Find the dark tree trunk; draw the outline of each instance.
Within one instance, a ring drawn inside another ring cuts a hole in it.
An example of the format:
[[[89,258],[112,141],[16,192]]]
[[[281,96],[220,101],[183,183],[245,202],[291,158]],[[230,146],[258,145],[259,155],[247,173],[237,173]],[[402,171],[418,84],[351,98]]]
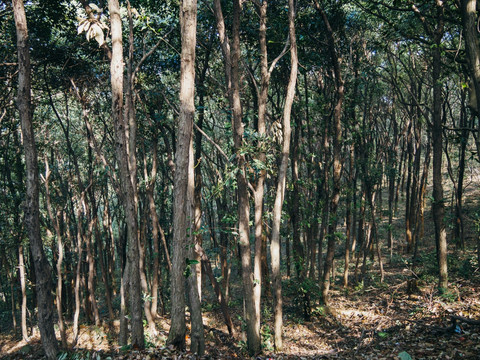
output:
[[[31,72],[28,29],[23,0],[13,0],[13,6],[17,37],[18,65],[18,79],[17,105],[19,109],[23,139],[23,145],[25,153],[26,179],[25,210],[24,210],[25,222],[35,269],[36,281],[36,289],[38,312],[38,323],[43,347],[48,359],[55,359],[58,352],[58,345],[54,330],[53,321],[54,305],[53,307],[51,269],[44,252],[40,231],[39,212],[39,194],[38,161],[32,120],[33,112],[31,101]]]
[[[327,250],[324,269],[322,285],[322,299],[326,305],[329,299],[330,278],[330,274],[333,268],[333,262],[335,250],[337,218],[337,210],[340,197],[340,186],[342,167],[341,151],[342,149],[342,128],[341,124],[342,108],[344,97],[344,81],[343,81],[340,67],[341,61],[340,57],[337,52],[333,30],[330,25],[327,15],[319,3],[315,1],[316,7],[320,14],[327,29],[328,46],[335,77],[336,103],[334,108],[333,123],[333,177],[332,192],[329,207],[329,223],[327,233]]]
[[[433,103],[432,136],[433,158],[433,195],[432,212],[434,220],[435,230],[435,236],[437,248],[437,257],[439,268],[439,288],[445,290],[448,286],[447,251],[447,241],[444,215],[445,214],[443,193],[442,172],[443,142],[442,117],[442,103],[443,103],[441,78],[442,68],[442,61],[441,57],[442,47],[441,41],[444,33],[443,22],[443,5],[437,5],[437,16],[438,24],[434,34],[434,46],[432,49],[432,61]]]

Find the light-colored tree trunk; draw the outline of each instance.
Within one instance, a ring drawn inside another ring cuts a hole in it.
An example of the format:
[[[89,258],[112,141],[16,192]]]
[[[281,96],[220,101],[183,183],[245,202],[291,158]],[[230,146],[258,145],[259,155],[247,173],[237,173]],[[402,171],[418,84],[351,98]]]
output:
[[[83,247],[83,226],[80,224],[78,224],[77,229],[77,240],[76,249],[78,262],[77,263],[75,274],[75,288],[74,292],[75,302],[75,307],[73,323],[73,334],[74,340],[72,345],[75,346],[78,340],[79,330],[79,321],[81,302],[80,296],[81,288],[81,270]],[[77,211],[77,218],[78,220],[82,219],[81,208],[81,204]],[[83,201],[84,194],[83,192],[81,196]]]
[[[112,54],[110,67],[112,92],[112,116],[115,130],[116,154],[120,174],[121,192],[120,196],[124,207],[127,226],[128,259],[129,265],[129,285],[131,329],[131,339],[132,347],[142,349],[144,348],[143,315],[142,295],[140,277],[137,213],[136,180],[136,166],[133,165],[135,161],[135,133],[135,124],[130,123],[133,121],[131,115],[133,105],[130,82],[127,82],[129,94],[127,98],[128,104],[124,118],[123,93],[124,75],[122,35],[122,23],[120,15],[120,9],[118,0],[109,0],[108,4],[110,15],[112,46]]]
[[[23,246],[21,243],[19,246],[19,270],[21,289],[22,294],[21,313],[21,326],[22,336],[25,341],[29,341],[27,326],[27,305],[26,282],[25,268],[24,257],[24,253]]]
[[[294,0],[288,0],[288,7],[290,51],[290,72],[283,114],[283,123],[282,129],[283,137],[281,163],[278,173],[276,193],[273,214],[272,232],[270,252],[271,250],[272,280],[274,299],[274,341],[276,351],[282,351],[283,347],[283,341],[282,337],[283,327],[283,304],[280,266],[281,256],[281,248],[280,233],[281,217],[284,198],[288,161],[290,150],[291,124],[290,124],[291,114],[295,93],[298,69],[298,62],[295,27],[295,4]]]
[[[194,206],[195,202],[194,198],[195,186],[194,181],[195,177],[193,143],[193,133],[192,131],[190,141],[189,152],[187,200],[187,217],[191,225],[187,228],[187,245],[189,249],[188,254],[188,258],[191,262],[191,273],[188,279],[188,294],[190,310],[191,328],[191,342],[190,351],[200,356],[204,355],[205,347],[204,330],[203,323],[200,299],[200,292],[201,284],[198,284],[199,278],[199,274],[201,274],[200,254],[196,249],[198,245],[197,238],[194,233],[195,223],[195,211]],[[195,22],[195,30],[192,35],[192,29],[188,27],[188,22],[193,20],[187,17],[185,20],[185,40],[188,36],[190,41],[184,41],[189,45],[195,47],[196,21]],[[183,13],[185,16],[190,11],[189,15],[192,16],[191,11],[194,10],[190,8]],[[196,19],[196,5],[195,7],[195,21]],[[191,101],[194,106],[194,97]],[[192,126],[193,124],[193,115],[192,117]]]
[[[173,253],[171,279],[171,290],[172,306],[171,315],[172,321],[167,343],[172,345],[179,349],[185,349],[185,334],[186,330],[185,317],[185,281],[184,272],[189,265],[192,273],[196,273],[196,264],[186,264],[186,244],[190,245],[193,240],[192,226],[188,226],[189,221],[193,226],[193,194],[194,188],[192,132],[195,109],[194,99],[195,79],[196,16],[197,8],[196,0],[183,0],[181,4],[180,17],[182,44],[180,81],[180,109],[175,159],[174,205],[173,234]],[[192,325],[191,344],[193,353],[203,354],[204,344],[203,325],[196,281],[196,276],[189,276],[189,295]],[[193,255],[191,250],[189,256]]]
[[[240,56],[241,52],[240,45],[240,16],[242,9],[242,0],[234,0],[233,5],[231,68],[233,130],[234,144],[238,169],[237,173],[238,221],[238,228],[242,275],[242,282],[244,295],[245,309],[245,316],[247,336],[247,345],[249,354],[253,356],[261,352],[261,342],[259,322],[255,308],[254,280],[252,274],[251,255],[250,242],[249,238],[250,232],[249,220],[250,216],[249,202],[248,183],[245,166],[246,161],[245,157],[240,151],[244,143],[244,136],[243,114],[240,96]]]
[[[148,176],[146,165],[145,168],[145,178],[148,178],[149,180],[146,190],[146,195],[148,202],[152,225],[153,260],[152,277],[150,294],[152,299],[151,302],[151,313],[153,317],[158,317],[158,302],[159,278],[160,260],[159,237],[159,223],[154,197],[154,191],[157,174],[157,142],[154,138],[152,161],[152,167],[150,176]]]
[[[266,163],[266,155],[264,149],[264,138],[266,130],[266,120],[265,122],[269,82],[270,75],[268,71],[268,59],[266,34],[267,24],[267,11],[268,1],[266,0],[257,4],[257,11],[260,23],[259,28],[260,61],[261,73],[260,91],[257,91],[258,105],[257,131],[259,138],[257,146],[258,149],[257,160],[262,163]],[[256,327],[260,328],[261,314],[262,271],[262,256],[264,236],[263,231],[263,210],[264,186],[266,174],[266,170],[261,168],[255,185],[254,198],[254,225],[255,241],[254,264],[253,275],[255,280],[254,291],[254,307],[255,311]]]
[[[53,324],[53,301],[51,293],[51,269],[44,252],[40,231],[39,212],[39,181],[37,152],[32,121],[33,113],[31,101],[31,72],[28,28],[23,0],[12,0],[17,38],[18,66],[18,81],[17,104],[19,110],[25,155],[26,175],[26,189],[24,217],[34,263],[36,279],[36,288],[38,312],[38,321],[41,337],[42,345],[48,359],[56,359],[58,347]]]

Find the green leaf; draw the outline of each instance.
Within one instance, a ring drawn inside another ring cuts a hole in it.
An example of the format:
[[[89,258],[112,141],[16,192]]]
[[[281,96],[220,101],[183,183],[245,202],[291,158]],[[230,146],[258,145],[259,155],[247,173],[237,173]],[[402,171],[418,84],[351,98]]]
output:
[[[388,337],[388,333],[384,332],[378,332],[378,336],[381,338],[385,338]]]
[[[187,265],[198,264],[199,264],[199,261],[197,260],[192,260],[187,258],[186,261]]]

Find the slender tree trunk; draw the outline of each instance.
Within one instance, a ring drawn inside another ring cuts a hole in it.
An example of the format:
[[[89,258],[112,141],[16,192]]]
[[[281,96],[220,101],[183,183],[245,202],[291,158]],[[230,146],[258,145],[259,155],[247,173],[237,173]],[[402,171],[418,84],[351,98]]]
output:
[[[54,217],[51,201],[49,182],[51,173],[47,159],[45,157],[45,177],[44,177],[46,197],[47,209],[48,214],[54,228],[57,242],[58,257],[56,267],[57,275],[56,303],[58,319],[58,325],[63,349],[66,349],[68,345],[66,336],[65,327],[63,316],[62,303],[62,275],[63,251],[63,246],[62,235],[60,229],[60,225],[58,221],[58,214]]]
[[[345,288],[348,287],[349,277],[350,251],[351,245],[350,239],[351,241],[352,217],[352,194],[357,190],[352,187],[347,190],[346,207],[346,221],[345,248],[343,281],[343,285]],[[353,184],[354,170],[354,148],[351,144],[349,154],[350,152],[349,165],[349,178],[348,180],[350,184]]]
[[[146,190],[146,195],[148,202],[152,225],[153,258],[152,278],[151,289],[150,293],[152,298],[151,307],[151,313],[153,317],[158,317],[158,300],[159,281],[160,259],[159,234],[159,223],[154,197],[154,192],[157,173],[157,142],[155,139],[153,145],[152,164],[152,168],[149,179],[150,180]]]
[[[412,208],[411,203],[414,202],[413,193],[412,182],[413,160],[413,134],[412,136],[413,119],[410,119],[408,128],[407,139],[407,155],[408,166],[406,166],[407,172],[406,188],[405,215],[405,230],[407,250],[407,254],[411,254],[413,251],[413,241],[412,218],[411,214]]]
[[[202,141],[203,135],[201,131],[197,131],[195,135],[195,155],[194,166],[195,170],[194,189],[194,234],[196,243],[201,246],[203,242],[202,231],[201,233],[202,219],[202,188],[203,184],[202,173]],[[213,43],[213,39],[210,39],[206,51],[205,57],[202,63],[202,68],[199,74],[196,86],[198,94],[198,120],[197,125],[199,129],[202,129],[204,125],[205,113],[205,81],[209,65],[210,56],[212,51]],[[198,265],[196,274],[197,278],[198,291],[200,300],[202,299],[202,267]],[[199,254],[195,260],[200,262],[201,259]]]
[[[9,271],[10,283],[10,296],[11,306],[12,324],[12,328],[14,333],[18,332],[17,331],[16,309],[15,296],[15,292],[14,288],[15,282],[14,274],[10,272]],[[22,336],[26,342],[27,340],[28,342],[28,336],[24,337],[22,332]],[[0,265],[2,265],[1,262]]]
[[[282,209],[284,199],[286,179],[290,147],[291,127],[290,123],[292,107],[294,99],[297,79],[298,67],[297,46],[295,28],[295,9],[294,0],[288,0],[289,30],[291,66],[283,114],[283,126],[282,130],[283,134],[282,154],[280,166],[278,173],[276,194],[273,215],[271,246],[272,281],[274,297],[274,318],[275,348],[277,352],[282,351],[283,347],[282,330],[283,332],[283,306],[282,289],[280,268],[281,252],[280,230]]]
[[[249,217],[250,213],[249,204],[248,184],[246,176],[245,157],[240,151],[244,143],[243,136],[244,130],[242,108],[240,96],[240,72],[239,68],[240,62],[240,14],[242,10],[242,0],[234,0],[233,4],[232,43],[231,53],[229,42],[225,32],[225,25],[220,0],[215,0],[215,15],[217,23],[217,27],[224,59],[228,98],[232,114],[232,121],[234,144],[236,153],[237,173],[238,223],[239,245],[242,274],[242,280],[245,308],[245,316],[247,336],[247,344],[250,355],[255,355],[261,352],[261,340],[259,323],[255,309],[254,290],[251,262],[251,254],[249,236]]]
[[[190,351],[200,356],[204,355],[205,347],[204,330],[200,298],[201,288],[201,259],[200,255],[196,249],[199,244],[194,233],[195,223],[195,182],[194,156],[193,145],[193,127],[192,128],[189,147],[187,202],[187,218],[190,224],[187,229],[187,237],[188,257],[192,263],[190,264],[191,274],[187,277],[188,285],[188,296],[190,309],[191,329],[191,342]],[[189,47],[194,54],[196,42],[196,0],[193,4],[189,3],[190,0],[185,0],[188,1],[184,5],[186,9],[182,14],[184,17],[184,44]],[[195,69],[193,64],[188,70],[193,71],[192,79],[195,79]],[[194,106],[194,94],[187,101]],[[190,122],[193,125],[193,115]]]
[[[97,220],[91,219],[88,229],[88,233],[86,241],[86,258],[88,266],[87,288],[88,292],[88,300],[94,317],[94,321],[96,326],[100,326],[100,320],[98,308],[95,293],[96,267],[93,251],[93,229]]]
[[[393,128],[393,139],[394,143],[391,148],[389,154],[387,167],[388,165],[387,177],[388,175],[388,194],[389,192],[388,201],[388,233],[387,237],[388,241],[388,247],[391,261],[393,254],[393,248],[394,244],[393,229],[394,202],[395,194],[396,164],[398,156],[397,151],[398,153],[398,126],[396,118],[396,97],[397,96],[393,95],[391,116],[392,120]]]
[[[75,346],[78,340],[79,328],[79,321],[81,302],[80,295],[81,289],[81,271],[83,247],[83,227],[81,223],[78,223],[77,226],[77,250],[76,248],[78,262],[77,263],[75,274],[75,288],[74,292],[75,302],[75,306],[73,326],[73,338],[74,336],[73,346]],[[77,212],[77,219],[82,219],[81,212],[81,204],[79,204]],[[81,196],[83,198],[84,194],[83,192]]]
[[[23,246],[21,243],[18,250],[19,252],[19,273],[21,288],[22,297],[21,310],[21,326],[22,336],[25,341],[29,341],[28,331],[27,326],[27,304],[26,281],[25,270],[24,253]]]
[[[461,131],[458,171],[457,178],[455,216],[456,218],[454,232],[454,236],[457,245],[464,249],[465,243],[464,222],[463,215],[463,202],[464,180],[466,160],[466,153],[470,132],[464,128],[468,127],[467,120],[467,115],[465,103],[465,92],[462,92],[462,107],[460,117],[460,127],[465,129]]]
[[[441,41],[444,33],[443,22],[443,3],[437,1],[437,14],[438,24],[434,34],[434,46],[432,49],[432,59],[433,63],[432,70],[433,94],[432,144],[433,150],[433,196],[432,213],[434,218],[435,232],[435,236],[437,247],[437,257],[439,268],[439,288],[445,290],[448,286],[447,249],[447,241],[444,216],[444,205],[442,175],[443,139],[442,132],[442,102],[443,104],[441,76],[442,70],[441,48],[442,46]]]
[[[266,159],[266,155],[264,149],[264,139],[266,128],[266,121],[265,121],[269,82],[268,59],[266,33],[267,9],[268,1],[264,1],[257,5],[257,12],[259,16],[259,36],[260,58],[261,78],[260,91],[257,92],[258,104],[257,130],[259,138],[257,146],[258,150],[257,160],[265,165]],[[263,212],[264,185],[266,174],[265,169],[260,169],[255,187],[254,196],[254,228],[255,238],[254,269],[253,274],[255,283],[254,288],[254,307],[255,311],[256,327],[260,328],[261,312],[262,270],[263,236]]]
[[[187,224],[187,216],[193,225],[193,203],[194,181],[192,135],[195,109],[194,100],[195,68],[195,58],[197,11],[197,5],[196,0],[183,0],[181,5],[180,16],[182,43],[180,83],[180,110],[175,159],[174,212],[174,242],[171,280],[172,300],[172,324],[167,342],[179,349],[185,349],[185,289],[184,276],[185,266],[189,266],[196,273],[195,264],[186,264],[186,245],[193,245],[193,231]],[[189,276],[189,296],[192,326],[191,339],[191,351],[200,355],[204,353],[204,340],[203,327],[196,276]],[[194,248],[189,255],[193,256]]]
[[[123,115],[123,71],[124,67],[123,62],[122,25],[118,0],[108,0],[110,16],[112,40],[111,76],[112,92],[112,113],[115,130],[116,144],[116,153],[120,174],[121,192],[120,196],[122,200],[125,212],[125,219],[127,224],[129,275],[131,334],[132,348],[144,349],[144,339],[142,315],[142,301],[139,262],[139,249],[137,229],[137,199],[133,181],[136,175],[135,168],[130,168],[133,162],[129,158],[129,154],[135,153],[135,146],[130,143],[127,138],[127,129],[134,132],[134,127],[126,121],[131,119],[132,104],[130,100],[131,96],[127,97],[128,104],[125,119]],[[129,133],[130,141],[135,134]],[[127,90],[131,92],[129,80]]]
[[[48,359],[56,359],[58,347],[53,324],[53,309],[51,269],[44,252],[40,231],[39,212],[39,185],[37,152],[32,121],[33,113],[31,101],[31,73],[28,30],[23,0],[13,0],[13,6],[17,38],[18,68],[18,81],[17,104],[19,110],[25,155],[26,175],[25,222],[34,263],[36,278],[38,317],[38,323],[41,335],[42,345]]]
[[[342,130],[341,125],[342,107],[344,96],[344,80],[343,82],[340,66],[340,58],[337,53],[334,35],[325,11],[321,8],[317,0],[315,2],[317,10],[319,11],[326,26],[329,50],[334,70],[336,85],[336,102],[334,110],[334,122],[333,127],[334,131],[333,138],[333,176],[332,193],[329,206],[329,222],[327,234],[328,239],[327,252],[325,262],[325,267],[323,275],[322,290],[322,298],[324,303],[328,304],[328,296],[330,285],[330,274],[333,267],[333,263],[336,239],[337,213],[338,204],[340,199],[340,186],[342,167],[341,151],[342,147]]]
[[[292,241],[294,266],[300,283],[303,281],[305,270],[305,251],[300,239],[301,234],[300,227],[301,218],[299,192],[300,194],[299,177],[300,135],[301,127],[301,121],[300,117],[294,117],[296,122],[294,131],[292,155],[291,159],[292,177],[292,183],[293,189],[291,193],[291,214],[290,214],[292,229]]]
[[[119,345],[123,346],[127,345],[128,341],[128,322],[127,317],[128,313],[127,308],[127,302],[128,294],[130,290],[129,283],[130,264],[127,260],[122,268],[122,272],[120,288],[120,324],[119,341]]]

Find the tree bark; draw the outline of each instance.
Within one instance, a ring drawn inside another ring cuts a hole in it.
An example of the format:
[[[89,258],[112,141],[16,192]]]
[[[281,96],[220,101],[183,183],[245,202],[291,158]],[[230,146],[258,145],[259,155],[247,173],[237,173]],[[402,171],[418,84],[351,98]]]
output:
[[[266,155],[264,149],[264,139],[266,128],[266,110],[269,82],[268,59],[266,33],[267,25],[266,26],[268,1],[264,0],[261,4],[257,4],[257,12],[259,16],[259,36],[260,58],[261,78],[260,91],[257,92],[258,104],[257,131],[259,139],[257,145],[257,160],[264,165],[266,161]],[[255,311],[256,327],[260,328],[261,313],[262,269],[263,231],[263,210],[264,186],[266,174],[266,169],[260,169],[255,186],[254,197],[254,225],[255,241],[254,264],[253,274],[255,283],[254,288],[254,305]]]
[[[55,231],[58,249],[58,255],[56,267],[57,273],[56,305],[57,306],[58,324],[63,349],[66,349],[68,345],[66,335],[62,307],[62,273],[63,251],[63,245],[62,236],[58,219],[59,213],[56,217],[53,212],[51,201],[49,182],[51,174],[47,158],[45,158],[45,175],[44,179],[45,183],[45,192],[47,207],[47,211]]]
[[[283,114],[283,138],[281,164],[278,173],[277,184],[273,215],[271,243],[272,284],[274,296],[274,340],[276,352],[282,351],[283,347],[283,341],[282,337],[283,327],[283,305],[281,275],[280,269],[281,251],[280,230],[282,209],[283,205],[289,154],[290,150],[291,127],[290,123],[292,107],[294,101],[298,69],[298,63],[297,48],[295,28],[295,4],[294,0],[288,0],[288,6],[290,53],[291,60],[290,63],[290,72]]]
[[[21,243],[18,250],[19,252],[19,274],[21,286],[22,299],[21,310],[21,326],[22,336],[25,341],[29,341],[27,326],[27,304],[26,283],[25,268],[24,257],[24,253],[23,246]]]
[[[158,310],[157,312],[158,305],[159,276],[160,264],[159,230],[159,223],[154,197],[154,192],[157,173],[157,141],[155,137],[153,145],[152,166],[149,178],[149,182],[146,189],[146,194],[151,218],[152,228],[153,256],[153,263],[152,274],[151,289],[150,293],[152,298],[151,303],[151,313],[153,317],[158,317]]]
[[[243,134],[244,136],[243,114],[240,96],[240,68],[239,70],[241,52],[240,45],[240,16],[242,9],[242,0],[234,0],[233,4],[232,45],[231,58],[232,100],[233,130],[234,144],[238,169],[237,172],[238,222],[239,245],[240,251],[242,274],[242,281],[245,305],[245,316],[247,336],[247,345],[249,354],[253,356],[261,352],[261,340],[259,323],[255,309],[254,280],[252,275],[250,242],[249,237],[250,233],[249,224],[250,208],[249,202],[248,183],[245,165],[246,161],[245,156],[240,152],[244,142]]]
[[[342,148],[342,130],[341,125],[342,107],[344,96],[344,81],[343,81],[340,67],[341,61],[336,49],[334,34],[329,22],[327,15],[316,0],[315,3],[317,9],[322,17],[327,29],[327,33],[328,45],[335,76],[336,88],[336,103],[334,108],[333,141],[333,176],[332,193],[329,206],[329,223],[327,233],[328,240],[322,286],[322,299],[327,305],[330,285],[330,275],[333,265],[333,260],[334,256],[336,239],[337,213],[338,204],[340,199],[340,184],[342,168],[341,150]]]
[[[144,339],[142,315],[142,296],[140,279],[139,256],[139,249],[137,229],[137,200],[133,180],[136,176],[135,167],[131,169],[131,159],[129,159],[129,153],[135,152],[135,145],[127,142],[127,128],[132,127],[123,116],[123,68],[122,24],[118,0],[109,0],[108,4],[110,15],[112,43],[112,55],[110,67],[112,91],[112,114],[115,131],[115,150],[120,174],[121,192],[120,197],[123,203],[127,225],[129,274],[131,330],[131,336],[132,348],[144,349]],[[130,139],[135,136],[130,133]]]
[[[442,61],[441,57],[442,45],[441,41],[444,33],[443,21],[443,2],[437,0],[437,5],[436,7],[438,24],[434,33],[434,46],[432,49],[432,66],[433,98],[432,140],[433,156],[433,194],[432,213],[434,218],[435,236],[437,247],[437,257],[439,268],[439,289],[447,290],[448,284],[447,251],[447,240],[444,216],[445,216],[442,175],[443,140],[442,117],[442,103],[443,103],[441,78],[442,68]]]
[[[58,347],[53,324],[53,309],[51,269],[44,252],[40,231],[39,212],[39,194],[38,161],[32,120],[33,114],[31,99],[31,72],[28,28],[23,0],[12,0],[13,6],[17,38],[18,66],[18,81],[17,104],[20,115],[26,170],[26,191],[24,212],[25,216],[25,226],[27,230],[36,274],[36,289],[38,312],[38,321],[41,337],[42,345],[48,359],[55,359],[58,352]]]
[[[197,9],[196,0],[183,0],[181,4],[180,17],[182,44],[180,81],[180,106],[178,132],[175,157],[174,208],[173,231],[173,255],[171,279],[172,309],[172,321],[167,343],[183,350],[185,346],[185,334],[186,330],[185,317],[185,281],[184,272],[187,266],[196,264],[186,264],[186,246],[192,242],[192,232],[188,222],[193,225],[193,167],[193,157],[192,136],[195,107],[194,100],[196,28],[197,19],[196,15]],[[204,350],[204,339],[201,312],[196,281],[196,277],[190,277],[189,295],[192,325],[191,343],[192,351],[201,355]]]
[[[200,298],[200,292],[201,284],[198,283],[201,272],[201,259],[200,255],[196,249],[198,245],[197,238],[194,234],[195,220],[194,198],[195,186],[194,181],[195,177],[193,143],[193,133],[192,131],[190,141],[188,173],[187,217],[191,225],[187,228],[187,247],[189,248],[188,257],[191,262],[190,267],[192,272],[188,277],[188,294],[190,310],[191,328],[191,342],[190,351],[200,356],[204,355],[205,347],[204,331]],[[188,45],[195,47],[196,23],[196,5],[194,14],[189,13],[190,17],[185,20],[186,34],[185,38],[189,37]],[[194,15],[195,28],[193,32],[187,27],[192,21],[192,15]],[[182,15],[186,15],[189,10],[191,11],[194,9],[188,9]],[[193,115],[191,121],[193,126]],[[195,102],[192,98],[191,103]]]

